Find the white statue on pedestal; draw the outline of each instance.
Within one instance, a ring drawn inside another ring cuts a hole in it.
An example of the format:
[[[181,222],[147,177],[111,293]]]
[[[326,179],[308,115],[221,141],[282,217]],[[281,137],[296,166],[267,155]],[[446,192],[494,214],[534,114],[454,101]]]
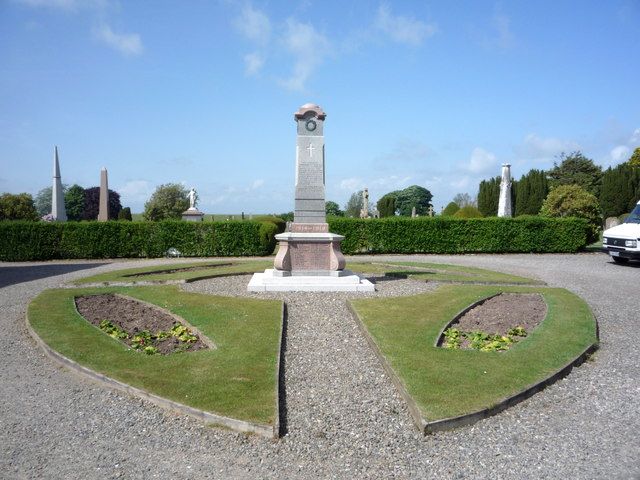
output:
[[[190,203],[189,211],[190,210],[195,210],[196,208],[197,196],[196,192],[194,188],[192,188],[189,193],[188,195]]]
[[[512,209],[511,188],[512,184],[510,170],[510,164],[502,164],[502,171],[500,189],[499,203],[497,217],[512,217]]]

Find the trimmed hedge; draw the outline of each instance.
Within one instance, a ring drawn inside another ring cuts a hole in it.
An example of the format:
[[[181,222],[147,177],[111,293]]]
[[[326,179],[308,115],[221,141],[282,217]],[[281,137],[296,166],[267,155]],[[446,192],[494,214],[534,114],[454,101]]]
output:
[[[463,219],[441,217],[362,219],[332,218],[328,219],[331,232],[346,236],[341,248],[345,254],[368,253],[401,253],[405,254],[420,253],[447,254],[470,253],[554,253],[558,252],[571,253],[581,250],[587,245],[588,231],[588,224],[586,220],[577,218],[546,218],[535,216],[522,216],[515,218],[488,218]]]
[[[179,221],[145,222],[114,221],[104,222],[70,222],[62,223],[3,221],[0,225],[0,261],[22,261],[77,258],[162,257],[169,248],[175,247],[185,256],[258,256],[271,254],[275,247],[276,226],[270,222],[240,221],[210,222],[189,222]]]

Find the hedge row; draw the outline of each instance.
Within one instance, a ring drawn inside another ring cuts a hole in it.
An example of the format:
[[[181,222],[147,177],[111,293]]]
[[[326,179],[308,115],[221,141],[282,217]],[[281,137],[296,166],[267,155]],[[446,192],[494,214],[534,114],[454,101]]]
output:
[[[21,261],[78,258],[163,257],[169,248],[175,247],[185,256],[245,256],[268,255],[274,251],[277,226],[272,222],[242,221],[202,222],[167,221],[163,222],[128,222],[124,221],[55,223],[3,221],[0,225],[0,261]],[[458,219],[449,217],[419,218],[352,219],[329,217],[330,231],[346,236],[341,249],[346,254],[369,253],[479,253],[576,252],[587,245],[588,224],[586,220],[575,218],[551,218],[522,216],[515,218]]]
[[[460,219],[448,217],[418,218],[349,219],[336,217],[329,218],[330,231],[345,236],[341,249],[345,254],[368,253],[394,253],[403,254],[422,253],[445,254],[470,253],[553,253],[558,252],[571,253],[581,250],[587,245],[588,225],[586,220],[577,218],[547,218],[535,216],[522,216],[515,218],[496,218]]]
[[[186,222],[182,221],[144,222],[113,221],[105,222],[73,222],[59,223],[3,221],[0,225],[0,261],[20,261],[79,258],[162,257],[170,247],[176,248],[185,256],[245,256],[270,255],[276,246],[274,237],[277,228],[272,222],[238,221],[212,222]]]

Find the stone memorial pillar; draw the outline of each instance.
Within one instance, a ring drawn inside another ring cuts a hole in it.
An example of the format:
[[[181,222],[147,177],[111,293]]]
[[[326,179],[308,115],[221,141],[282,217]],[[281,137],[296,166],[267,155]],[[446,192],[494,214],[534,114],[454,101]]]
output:
[[[59,221],[62,222],[67,221],[67,218],[64,200],[64,194],[61,179],[57,147],[56,145],[54,148],[54,159],[53,180],[52,193],[51,214],[55,221]]]
[[[512,217],[512,209],[511,188],[512,184],[510,172],[510,164],[502,164],[502,172],[500,188],[499,203],[497,217]]]
[[[101,170],[100,186],[99,197],[99,211],[97,221],[105,221],[109,220],[109,205],[108,178],[107,171],[104,166]]]
[[[294,221],[290,224],[288,232],[276,235],[279,249],[274,262],[274,268],[254,275],[248,286],[248,291],[374,291],[374,285],[345,269],[345,259],[341,251],[340,245],[344,237],[329,232],[325,211],[325,170],[324,123],[327,114],[317,105],[309,103],[302,106],[294,115],[297,128],[297,138],[295,180],[295,198]]]

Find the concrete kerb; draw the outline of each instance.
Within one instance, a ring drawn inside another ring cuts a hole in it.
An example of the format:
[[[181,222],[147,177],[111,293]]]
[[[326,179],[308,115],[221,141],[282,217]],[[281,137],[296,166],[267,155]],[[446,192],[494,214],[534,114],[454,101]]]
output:
[[[416,426],[425,435],[439,431],[448,430],[463,426],[470,425],[496,414],[530,397],[569,374],[573,368],[580,365],[593,353],[599,348],[597,342],[589,346],[582,352],[556,372],[514,394],[499,401],[493,406],[462,415],[429,422],[423,417],[417,404],[408,392],[402,381],[397,375],[382,353],[379,347],[367,329],[362,320],[349,301],[348,308],[365,338],[394,384],[407,405]],[[594,317],[596,324],[596,337],[599,341],[599,325],[596,317]],[[480,301],[481,303],[492,297],[489,297]],[[443,329],[438,338],[442,336]],[[467,307],[466,311],[473,307]]]
[[[102,385],[146,400],[158,406],[177,413],[187,415],[199,420],[206,424],[219,425],[243,433],[252,433],[268,438],[279,438],[280,432],[280,379],[283,374],[279,371],[284,367],[280,360],[283,354],[281,350],[282,339],[285,334],[284,326],[285,318],[284,301],[281,319],[281,331],[276,372],[276,404],[274,424],[270,425],[260,424],[231,418],[205,411],[173,401],[119,381],[83,366],[54,350],[42,340],[32,327],[27,314],[25,316],[25,325],[28,332],[37,344],[52,361],[78,375],[96,382]]]
[[[146,286],[171,285],[181,285],[214,278],[220,278],[232,276],[249,275],[256,273],[253,271],[243,272],[227,273],[206,275],[185,279],[146,281],[134,281],[130,282],[114,281],[109,281],[90,283],[66,284],[61,288],[87,288],[110,287],[114,286],[121,287]]]

